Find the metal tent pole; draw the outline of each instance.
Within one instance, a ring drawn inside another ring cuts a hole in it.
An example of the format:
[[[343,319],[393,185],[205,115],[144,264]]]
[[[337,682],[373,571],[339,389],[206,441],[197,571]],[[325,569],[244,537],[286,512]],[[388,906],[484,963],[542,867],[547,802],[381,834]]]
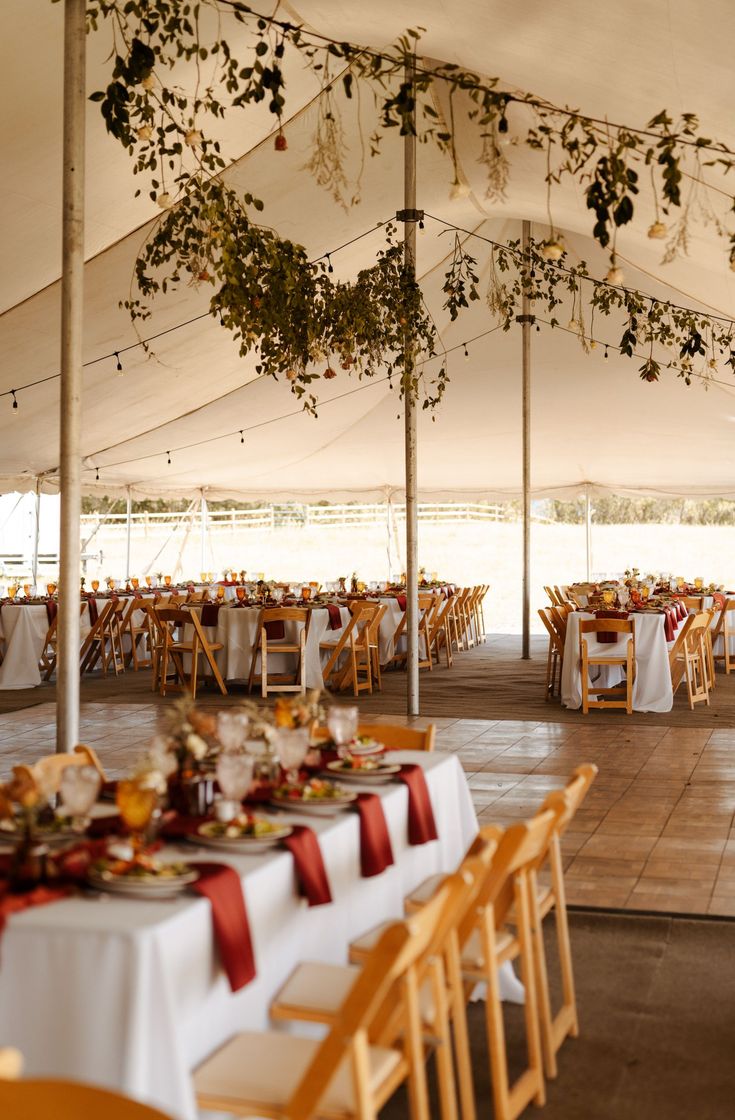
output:
[[[409,327],[406,331],[404,413],[406,516],[406,622],[407,644],[407,713],[409,717],[419,715],[418,555],[417,508],[417,422],[416,403],[412,385],[414,374],[415,348]],[[415,279],[416,245],[416,138],[414,105],[411,116],[411,126],[404,139],[404,210],[397,216],[404,222],[404,266],[410,278]],[[404,82],[414,96],[415,57],[411,56],[405,63]]]
[[[131,540],[132,518],[132,510],[131,489],[128,485],[127,489],[126,512],[126,556],[125,577],[127,582],[130,578],[131,574]]]
[[[35,506],[34,541],[32,560],[32,576],[34,592],[37,586],[38,576],[39,548],[40,526],[40,479],[36,479]]]
[[[586,578],[587,582],[591,582],[591,571],[592,543],[591,530],[592,526],[591,517],[592,512],[589,485],[585,490],[585,513],[586,535]]]
[[[206,562],[207,542],[208,518],[208,511],[207,500],[202,489],[201,496],[201,556],[200,571],[207,570]]]
[[[522,326],[522,461],[523,517],[523,566],[522,589],[522,659],[530,659],[530,540],[531,505],[530,501],[531,437],[530,411],[531,403],[531,327],[533,320],[526,284],[524,282],[522,297],[522,313],[520,319]],[[530,222],[525,220],[522,223],[522,245],[524,260],[528,264],[530,250]]]
[[[80,672],[80,612],[79,608],[81,476],[80,447],[82,377],[84,246],[85,68],[85,0],[65,0],[64,43],[62,227],[60,426],[60,544],[57,685],[57,752],[70,751],[78,743]]]

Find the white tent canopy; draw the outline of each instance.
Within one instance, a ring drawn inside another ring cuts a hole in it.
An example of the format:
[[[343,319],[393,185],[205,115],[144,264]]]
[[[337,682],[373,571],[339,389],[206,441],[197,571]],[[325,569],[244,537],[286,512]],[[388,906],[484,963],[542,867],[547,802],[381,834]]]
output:
[[[320,384],[318,420],[304,413],[285,383],[256,377],[256,356],[241,359],[227,331],[206,314],[210,289],[185,286],[157,302],[143,335],[159,335],[146,356],[120,302],[129,292],[133,262],[157,209],[146,194],[136,200],[130,159],[106,132],[96,104],[88,106],[85,362],[83,445],[85,490],[180,497],[206,491],[208,498],[373,500],[402,491],[404,467],[400,401],[383,378],[362,382],[345,374]],[[501,83],[617,121],[641,126],[660,109],[697,112],[708,135],[731,143],[733,9],[723,0],[708,3],[694,22],[688,4],[623,2],[610,14],[580,1],[562,7],[535,2],[519,8],[481,0],[359,4],[353,1],[301,0],[292,16],[325,33],[383,48],[407,26],[424,26],[422,53],[499,76]],[[0,399],[0,491],[57,486],[60,286],[60,111],[63,5],[7,0],[4,6],[2,129],[4,148],[2,231],[7,263],[0,280],[0,393],[49,377],[43,384]],[[544,327],[532,336],[533,493],[573,497],[585,486],[631,493],[735,497],[735,378],[722,366],[708,392],[665,373],[660,384],[646,385],[637,378],[639,361],[583,351],[574,335]],[[440,288],[453,235],[431,219],[418,242],[418,272],[448,355],[451,383],[440,409],[419,418],[419,489],[423,499],[501,498],[519,494],[521,475],[520,331],[498,331],[483,300],[450,325]],[[287,152],[275,153],[270,135],[273,119],[265,109],[230,114],[221,131],[229,181],[265,199],[264,221],[317,257],[392,217],[403,202],[400,138],[386,135],[381,158],[366,161],[359,203],[345,213],[305,172],[314,127],[316,83],[297,55],[287,57]],[[430,214],[499,241],[518,238],[523,217],[543,236],[548,226],[543,158],[520,146],[509,149],[513,168],[506,202],[487,203],[475,126],[465,120],[458,138],[459,164],[471,193],[450,202],[451,163],[428,144],[419,148],[418,205]],[[660,242],[646,240],[646,212],[619,235],[618,250],[629,286],[726,316],[735,315],[735,275],[728,270],[725,243],[700,222],[693,225],[689,256],[662,267]],[[605,275],[606,258],[589,239],[591,217],[578,186],[569,181],[552,193],[553,214],[574,259],[585,258],[595,276]],[[348,278],[373,261],[384,234],[378,229],[333,257],[336,274]],[[89,93],[106,83],[104,30],[89,40]],[[726,212],[728,182],[708,168],[716,210]],[[487,286],[489,246],[476,239],[468,243]],[[615,344],[620,324],[603,319],[596,322],[595,336]],[[362,97],[362,134],[372,132],[372,98]],[[356,173],[361,159],[357,135],[350,134],[350,173]],[[356,117],[349,103],[344,115],[348,132]],[[120,351],[123,375],[108,356]],[[461,344],[471,338],[468,361]]]

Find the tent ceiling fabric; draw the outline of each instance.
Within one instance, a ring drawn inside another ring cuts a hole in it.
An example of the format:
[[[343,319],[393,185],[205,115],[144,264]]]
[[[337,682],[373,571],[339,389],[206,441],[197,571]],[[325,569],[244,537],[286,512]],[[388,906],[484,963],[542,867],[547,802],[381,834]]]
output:
[[[285,383],[257,378],[255,356],[242,360],[227,332],[208,316],[155,340],[149,357],[140,347],[122,353],[123,375],[112,358],[86,367],[83,428],[85,490],[179,497],[206,490],[210,498],[372,500],[403,491],[403,429],[400,400],[384,379],[363,382],[345,375],[323,384],[318,420],[304,413]],[[642,125],[659,109],[696,111],[707,134],[732,143],[733,73],[729,53],[735,27],[735,10],[723,0],[706,4],[705,18],[692,19],[688,4],[621,2],[612,17],[580,0],[560,7],[537,2],[514,8],[489,0],[411,2],[300,0],[291,14],[318,30],[382,48],[407,26],[425,26],[424,53],[501,77],[502,83],[627,124]],[[574,336],[545,327],[532,335],[532,484],[535,494],[574,496],[586,485],[628,493],[735,497],[735,379],[722,370],[708,392],[665,373],[656,386],[640,382],[635,360],[584,353]],[[8,266],[0,279],[0,393],[56,373],[59,354],[62,5],[5,0],[1,105],[5,163],[1,225]],[[422,411],[419,422],[419,483],[421,496],[438,500],[515,497],[520,490],[520,332],[496,330],[483,300],[452,325],[442,307],[443,264],[454,237],[431,220],[418,242],[418,266],[429,306],[449,353],[450,387],[435,416]],[[381,158],[367,161],[358,205],[343,211],[304,171],[316,118],[314,78],[292,54],[289,65],[287,153],[273,152],[272,119],[265,109],[229,116],[221,131],[230,182],[265,199],[265,221],[318,256],[391,217],[402,203],[402,141],[386,135]],[[106,133],[96,105],[88,105],[85,362],[135,344],[137,335],[118,303],[128,295],[133,262],[156,208],[147,196],[137,199],[129,158]],[[465,120],[458,133],[458,158],[470,195],[450,202],[451,164],[430,145],[419,147],[418,201],[428,213],[500,241],[519,237],[522,217],[543,237],[548,224],[543,159],[521,146],[509,149],[512,168],[507,201],[487,202],[474,125]],[[662,267],[661,244],[647,240],[644,202],[640,219],[618,237],[627,283],[664,298],[734,315],[735,275],[728,270],[724,242],[701,224],[694,226],[689,256]],[[19,409],[0,397],[0,490],[55,487],[58,456],[58,378],[18,394]],[[595,276],[605,275],[606,257],[589,239],[590,217],[578,186],[570,181],[553,192],[551,211],[574,259],[584,258]],[[158,334],[206,313],[209,291],[185,286],[157,302],[143,335]],[[333,257],[336,274],[347,279],[372,262],[384,235],[377,230]],[[101,35],[89,40],[89,92],[103,84],[107,40]],[[617,342],[620,324],[600,318],[594,332],[602,341]],[[471,249],[487,285],[489,246],[476,239]],[[363,97],[362,134],[372,131],[372,99]],[[348,162],[355,172],[361,155],[353,132]],[[354,125],[354,103],[345,106],[345,128]],[[480,335],[465,361],[462,342]]]

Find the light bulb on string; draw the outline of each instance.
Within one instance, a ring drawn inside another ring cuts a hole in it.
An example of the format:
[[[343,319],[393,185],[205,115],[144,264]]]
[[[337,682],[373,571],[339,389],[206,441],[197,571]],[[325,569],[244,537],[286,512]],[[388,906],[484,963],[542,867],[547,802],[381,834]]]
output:
[[[466,343],[467,342],[463,343],[465,361],[469,361],[470,357],[470,354]]]
[[[171,452],[167,450],[167,461],[168,465],[171,465],[172,461],[171,456]]]
[[[334,272],[333,266],[331,260],[331,254],[327,253],[326,257],[328,265],[327,270],[330,274]]]
[[[240,440],[241,444],[244,444],[245,442],[244,437],[243,430],[240,430],[240,434],[241,438]]]
[[[11,390],[12,402],[12,409],[18,409],[19,405],[16,396],[16,390]]]
[[[116,359],[116,369],[118,373],[123,372],[123,367],[121,362],[119,353],[115,351],[114,356]]]
[[[100,480],[99,469],[98,467],[96,468],[95,481],[99,481]]]
[[[609,355],[608,354],[608,346],[609,345],[605,344],[604,354],[604,358],[607,360]]]

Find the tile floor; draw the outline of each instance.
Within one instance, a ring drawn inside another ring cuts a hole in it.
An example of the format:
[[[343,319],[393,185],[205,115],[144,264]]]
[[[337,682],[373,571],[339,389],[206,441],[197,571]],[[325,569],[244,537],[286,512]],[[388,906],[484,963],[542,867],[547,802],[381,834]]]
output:
[[[735,729],[595,727],[537,721],[464,719],[438,717],[438,749],[455,753],[465,768],[480,822],[507,825],[535,812],[548,791],[561,786],[576,765],[594,761],[600,773],[563,842],[569,904],[589,906],[735,917]],[[105,702],[83,704],[81,740],[94,746],[111,775],[125,769],[154,733],[161,708],[155,705]],[[54,749],[55,705],[43,704],[0,715],[0,774],[6,774],[14,762],[33,759]],[[405,722],[405,716],[370,717],[387,722]]]

